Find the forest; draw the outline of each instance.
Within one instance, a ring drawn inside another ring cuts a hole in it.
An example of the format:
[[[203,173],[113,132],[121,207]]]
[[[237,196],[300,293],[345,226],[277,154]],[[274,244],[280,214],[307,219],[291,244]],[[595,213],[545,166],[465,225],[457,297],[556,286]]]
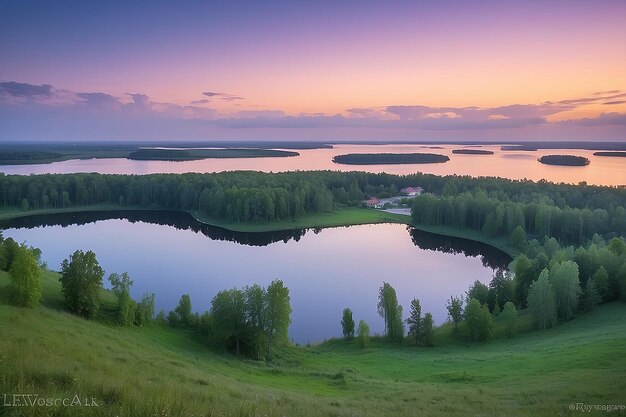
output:
[[[333,158],[333,162],[343,164],[361,165],[380,164],[411,164],[434,163],[441,163],[449,161],[449,157],[444,155],[428,153],[410,153],[406,154],[382,153],[367,153],[365,154],[357,153],[350,154],[338,155]]]
[[[158,208],[188,211],[197,210],[212,218],[228,222],[264,222],[301,217],[307,214],[331,211],[340,206],[359,206],[362,200],[371,196],[382,198],[400,194],[400,188],[419,185],[425,193],[414,200],[413,221],[418,224],[444,225],[477,230],[492,236],[509,236],[519,226],[529,238],[555,237],[562,242],[581,244],[597,233],[608,238],[626,234],[626,189],[616,187],[564,184],[495,178],[474,178],[467,176],[438,176],[420,173],[404,176],[358,172],[313,171],[284,173],[230,172],[211,174],[156,174],[152,175],[56,174],[21,176],[0,174],[0,208],[24,211],[54,209],[106,204],[122,207]]]

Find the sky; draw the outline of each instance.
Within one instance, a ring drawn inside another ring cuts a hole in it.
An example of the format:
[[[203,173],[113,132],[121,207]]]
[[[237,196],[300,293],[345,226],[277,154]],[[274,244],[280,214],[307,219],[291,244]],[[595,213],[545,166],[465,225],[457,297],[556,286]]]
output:
[[[606,1],[374,1],[157,1],[33,1],[1,0],[0,5],[0,140],[397,140],[597,140],[626,141],[626,1]]]

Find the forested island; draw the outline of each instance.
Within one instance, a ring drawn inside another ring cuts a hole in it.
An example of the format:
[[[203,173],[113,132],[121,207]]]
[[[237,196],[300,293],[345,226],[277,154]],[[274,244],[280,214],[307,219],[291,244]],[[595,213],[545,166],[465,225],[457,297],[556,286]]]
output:
[[[590,164],[589,159],[585,157],[572,155],[546,155],[539,158],[538,161],[541,163],[549,165],[574,166],[585,166]]]
[[[202,159],[215,158],[221,159],[226,158],[248,158],[271,157],[288,157],[299,156],[298,152],[280,150],[264,149],[240,148],[212,149],[174,149],[152,148],[142,148],[129,154],[127,158],[133,160],[179,161],[200,160]]]
[[[338,155],[333,158],[333,162],[342,164],[361,165],[390,164],[414,164],[437,163],[441,163],[449,161],[449,157],[444,155],[428,153],[410,153],[406,154],[386,153],[369,154],[357,153],[350,154]]]
[[[601,151],[597,152],[592,153],[594,156],[613,157],[626,157],[626,152],[620,151]]]
[[[459,154],[478,155],[493,155],[494,153],[495,152],[489,150],[473,149],[456,149],[451,151],[454,154]]]

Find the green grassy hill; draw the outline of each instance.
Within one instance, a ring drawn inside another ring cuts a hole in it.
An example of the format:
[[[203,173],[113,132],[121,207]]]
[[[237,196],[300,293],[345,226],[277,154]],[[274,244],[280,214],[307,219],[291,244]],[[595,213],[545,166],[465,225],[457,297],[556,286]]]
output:
[[[613,303],[546,332],[526,332],[511,340],[501,338],[482,344],[460,342],[432,348],[391,347],[378,340],[365,349],[337,340],[315,347],[285,348],[272,363],[259,363],[212,351],[200,343],[187,331],[153,326],[142,328],[120,328],[106,323],[113,301],[111,294],[105,292],[101,317],[96,321],[88,321],[63,312],[57,273],[44,273],[44,295],[41,306],[33,310],[13,307],[7,304],[8,274],[1,272],[0,280],[0,394],[23,393],[55,398],[95,397],[99,407],[0,407],[0,415],[70,416],[386,416],[547,415],[579,415],[568,410],[570,403],[603,404],[626,404],[626,303]],[[448,337],[445,328],[436,335],[440,340]]]

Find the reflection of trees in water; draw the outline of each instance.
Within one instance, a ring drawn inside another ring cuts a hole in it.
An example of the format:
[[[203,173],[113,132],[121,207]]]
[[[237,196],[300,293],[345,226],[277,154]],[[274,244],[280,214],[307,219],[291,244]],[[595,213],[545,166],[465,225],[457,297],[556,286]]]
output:
[[[64,227],[72,225],[83,225],[103,220],[118,219],[126,219],[132,223],[139,222],[171,226],[179,230],[190,230],[201,233],[214,240],[230,241],[251,246],[266,246],[273,243],[282,241],[286,243],[291,240],[299,241],[306,233],[308,229],[265,232],[236,232],[199,222],[188,213],[177,211],[145,210],[121,210],[117,211],[98,211],[35,215],[0,221],[0,228],[31,228],[58,225]],[[474,257],[480,256],[483,265],[492,269],[506,268],[511,259],[507,254],[489,245],[465,239],[457,238],[420,231],[408,226],[413,243],[422,249],[431,250]],[[313,233],[319,234],[323,229],[318,228],[312,228]]]
[[[0,228],[32,228],[44,226],[53,226],[57,225],[65,227],[72,225],[82,225],[103,220],[118,219],[126,219],[132,223],[139,222],[171,226],[179,230],[189,230],[202,233],[211,239],[235,242],[241,244],[253,246],[266,246],[272,243],[282,241],[286,243],[290,240],[299,241],[307,230],[296,230],[248,233],[244,232],[236,232],[199,222],[188,213],[176,211],[144,210],[120,210],[118,211],[100,211],[34,215],[30,216],[0,221]]]
[[[510,256],[498,249],[487,244],[466,239],[452,237],[423,231],[410,227],[408,227],[413,243],[422,249],[440,251],[445,253],[458,254],[462,254],[466,256],[475,257],[480,256],[483,266],[493,269],[506,269],[511,260]]]

